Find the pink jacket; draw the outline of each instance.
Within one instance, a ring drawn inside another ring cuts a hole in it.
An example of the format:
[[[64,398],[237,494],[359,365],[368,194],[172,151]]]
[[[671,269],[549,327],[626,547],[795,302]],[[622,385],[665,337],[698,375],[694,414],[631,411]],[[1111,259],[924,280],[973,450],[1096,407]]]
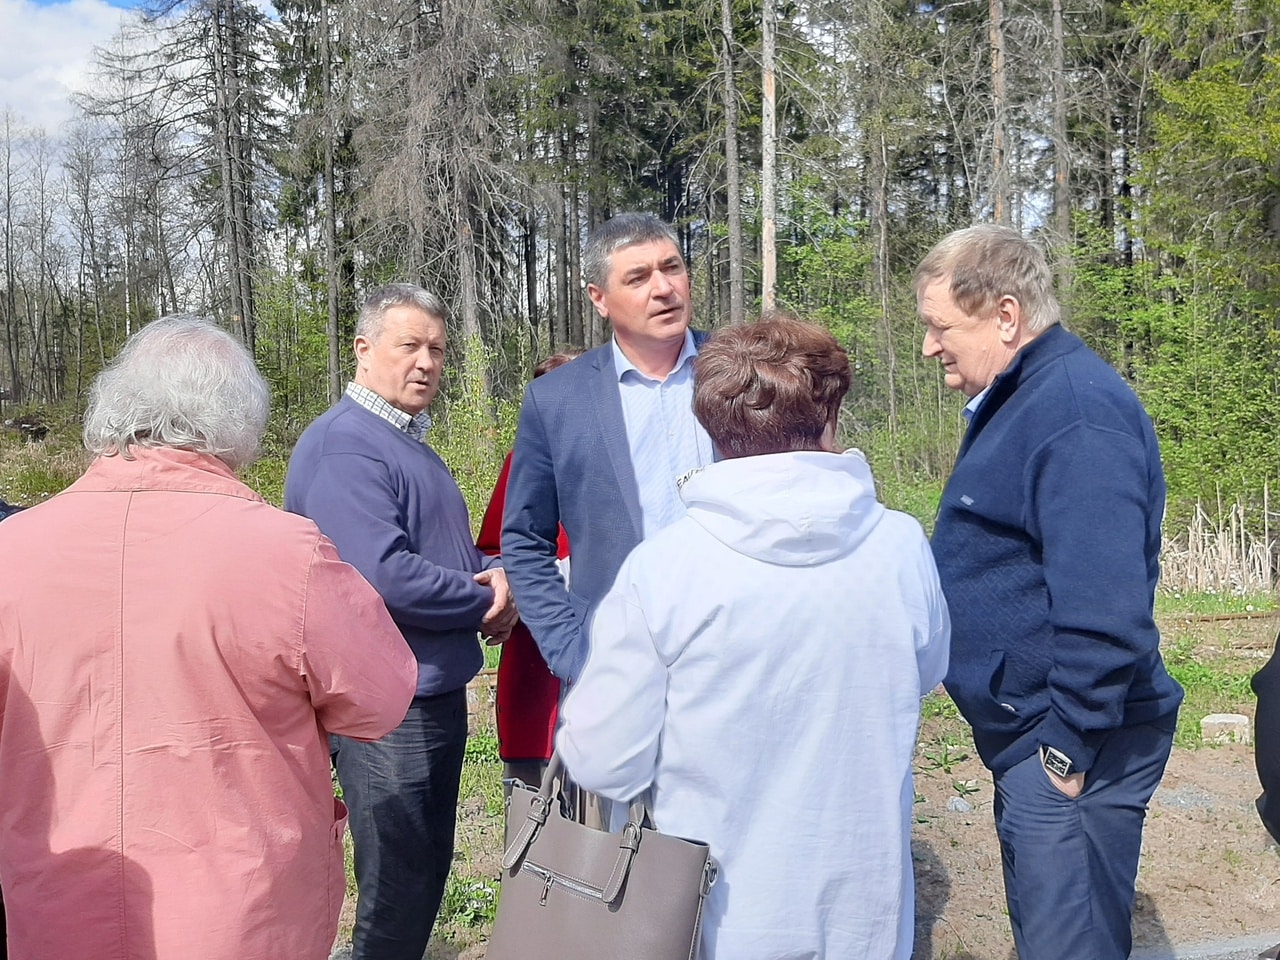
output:
[[[100,456],[78,482],[45,504],[6,520],[0,530],[0,878],[8,921],[9,955],[16,960],[308,960],[328,957],[344,892],[341,844],[346,808],[333,798],[326,730],[366,740],[379,737],[402,722],[416,686],[416,663],[377,595],[309,521],[268,506],[213,457],[169,449],[137,449],[133,460]]]

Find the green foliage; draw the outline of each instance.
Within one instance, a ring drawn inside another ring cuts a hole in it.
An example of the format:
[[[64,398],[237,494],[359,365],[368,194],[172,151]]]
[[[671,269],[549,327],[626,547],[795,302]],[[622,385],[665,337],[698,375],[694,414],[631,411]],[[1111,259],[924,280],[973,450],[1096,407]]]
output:
[[[471,734],[468,738],[465,749],[464,760],[474,762],[486,762],[495,763],[500,762],[497,737],[493,731],[485,729]]]
[[[297,277],[271,275],[261,278],[259,285],[255,359],[260,371],[271,387],[272,418],[271,433],[278,441],[291,445],[301,430],[328,407],[328,356],[326,292],[323,283],[307,282]]]
[[[283,507],[285,479],[287,472],[290,450],[276,443],[264,443],[262,457],[240,472],[240,479],[268,502],[278,507]]]
[[[921,714],[923,720],[939,719],[954,720],[959,719],[959,711],[949,696],[944,693],[936,692],[931,692],[922,699]]]
[[[60,492],[77,478],[81,472],[69,458],[29,457],[8,469],[3,477],[6,500],[17,505],[30,506]]]
[[[944,482],[939,479],[914,476],[900,476],[889,470],[880,470],[876,467],[879,459],[867,453],[877,482],[879,498],[887,507],[907,513],[916,518],[927,531],[931,531],[939,505]]]
[[[1133,385],[1151,417],[1160,440],[1172,516],[1179,525],[1197,501],[1254,501],[1277,477],[1275,451],[1280,449],[1280,423],[1274,415],[1275,399],[1280,388],[1280,332],[1254,296],[1241,287],[1240,278],[1223,272],[1223,260],[1216,254],[1183,246],[1189,257],[1175,263],[1149,257],[1121,263],[1104,231],[1077,217],[1076,273],[1070,303],[1073,327]]]
[[[1280,167],[1280,46],[1272,26],[1276,10],[1272,0],[1148,0],[1133,6],[1136,22],[1153,47],[1154,81],[1160,103],[1152,118],[1154,140],[1144,178],[1153,189],[1147,205],[1155,216],[1154,226],[1174,245],[1185,243],[1229,253],[1243,269],[1275,271],[1277,248],[1265,235],[1274,228],[1276,172]],[[1261,258],[1246,264],[1240,254]]]
[[[489,361],[486,349],[479,339],[463,345],[461,365],[451,370],[445,381],[443,397],[438,398],[432,408],[435,418],[429,439],[432,446],[448,465],[466,500],[473,527],[477,528],[487,506],[505,457],[513,442],[519,404],[491,396],[486,377]]]
[[[493,923],[496,912],[498,885],[497,880],[463,875],[453,870],[448,876],[440,912],[439,923],[475,928]]]
[[[1142,189],[1143,257],[1111,288],[1121,321],[1117,326],[1125,364],[1156,425],[1162,442],[1172,501],[1258,499],[1265,483],[1275,481],[1280,432],[1273,409],[1280,384],[1280,330],[1273,321],[1280,302],[1280,192],[1280,83],[1280,44],[1272,27],[1276,9],[1271,0],[1145,0],[1128,8],[1149,46],[1151,74],[1158,97],[1151,118],[1152,140],[1135,179]]]
[[[502,780],[502,766],[497,753],[497,743],[490,714],[476,714],[474,727],[468,739],[460,782],[459,823],[455,855],[437,925],[438,934],[457,943],[470,942],[475,936],[474,931],[491,923],[496,909],[497,873],[494,856],[501,843],[505,802]]]
[[[856,379],[869,386],[877,361],[874,332],[880,308],[870,297],[873,245],[865,222],[848,210],[832,213],[822,196],[823,184],[814,178],[800,178],[787,189],[791,219],[804,233],[779,244],[779,301],[805,319],[824,325],[849,352]]]
[[[1222,288],[1201,281],[1194,273],[1184,281],[1167,275],[1153,279],[1143,300],[1136,302],[1121,331],[1133,344],[1146,346],[1136,351],[1133,362],[1136,386],[1161,438],[1165,469],[1172,500],[1251,499],[1276,475],[1275,451],[1280,449],[1280,427],[1274,414],[1280,356],[1280,334],[1258,315],[1223,295]]]

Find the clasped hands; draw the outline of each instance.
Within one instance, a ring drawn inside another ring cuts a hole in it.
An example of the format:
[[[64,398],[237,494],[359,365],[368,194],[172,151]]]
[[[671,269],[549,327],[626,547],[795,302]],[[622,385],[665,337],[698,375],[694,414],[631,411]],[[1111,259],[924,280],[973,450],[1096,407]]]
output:
[[[493,567],[474,574],[473,578],[476,582],[490,587],[494,593],[493,603],[482,620],[479,633],[484,637],[486,644],[492,646],[501,644],[507,639],[518,620],[519,615],[504,570],[499,567]]]

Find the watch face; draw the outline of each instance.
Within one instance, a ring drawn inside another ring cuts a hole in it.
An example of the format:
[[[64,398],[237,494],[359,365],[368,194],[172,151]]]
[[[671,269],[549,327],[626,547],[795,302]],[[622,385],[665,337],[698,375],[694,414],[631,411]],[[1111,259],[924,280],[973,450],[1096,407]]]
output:
[[[1043,755],[1043,764],[1046,769],[1059,776],[1064,777],[1071,775],[1072,761],[1064,754],[1053,747],[1045,747]]]

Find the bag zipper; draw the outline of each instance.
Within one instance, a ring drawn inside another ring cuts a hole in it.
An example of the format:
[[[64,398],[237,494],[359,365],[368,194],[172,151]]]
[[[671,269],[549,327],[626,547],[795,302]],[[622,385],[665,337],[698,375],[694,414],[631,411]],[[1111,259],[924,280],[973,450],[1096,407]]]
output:
[[[566,891],[582,898],[603,901],[603,889],[582,882],[562,875],[543,867],[525,860],[521,867],[521,871],[530,873],[542,881],[542,891],[538,901],[540,905],[545,906],[550,891],[553,886],[565,887]]]

